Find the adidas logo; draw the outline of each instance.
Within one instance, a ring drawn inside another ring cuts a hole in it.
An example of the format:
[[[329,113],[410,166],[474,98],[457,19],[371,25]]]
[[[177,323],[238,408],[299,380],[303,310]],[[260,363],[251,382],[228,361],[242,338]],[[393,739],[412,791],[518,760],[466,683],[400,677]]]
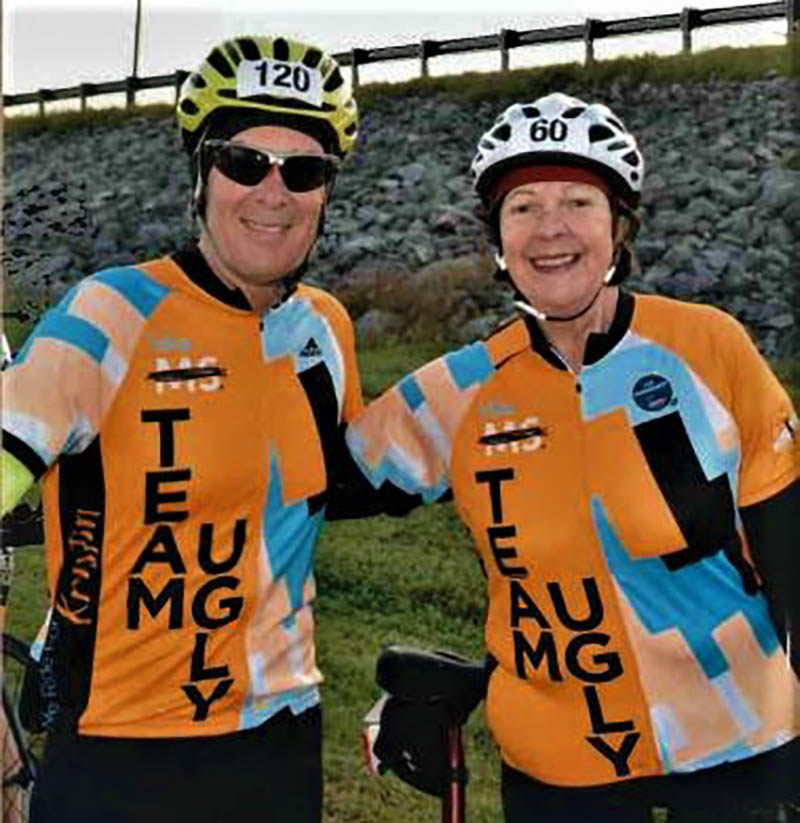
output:
[[[322,352],[320,348],[313,337],[309,339],[300,353],[300,357],[304,357],[308,358],[321,356]]]

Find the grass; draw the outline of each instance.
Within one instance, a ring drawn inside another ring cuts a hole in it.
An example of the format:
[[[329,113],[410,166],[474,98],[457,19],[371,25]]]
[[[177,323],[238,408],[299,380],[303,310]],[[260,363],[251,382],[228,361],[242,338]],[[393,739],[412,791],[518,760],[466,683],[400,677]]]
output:
[[[484,584],[471,544],[450,503],[417,510],[401,520],[385,517],[328,524],[320,543],[316,571],[319,594],[316,607],[318,660],[326,678],[323,691],[325,733],[326,823],[402,823],[439,820],[438,803],[390,777],[374,778],[365,774],[359,738],[362,718],[380,692],[373,683],[375,660],[382,645],[400,642],[434,648],[446,648],[478,659],[483,654]],[[483,721],[483,711],[479,708],[470,720],[465,735],[471,779],[468,792],[471,823],[496,823],[499,819],[499,760]],[[46,608],[42,552],[18,551],[9,623],[11,632],[32,639]],[[412,368],[440,354],[444,345],[398,345],[360,351],[366,397],[373,397]],[[800,399],[800,362],[775,364],[796,402]]]
[[[767,75],[789,76],[798,74],[800,41],[796,39],[787,46],[755,46],[743,48],[722,47],[693,53],[662,56],[647,53],[595,61],[591,66],[576,62],[498,72],[469,72],[458,75],[419,78],[399,83],[374,83],[360,86],[356,94],[361,112],[366,113],[372,105],[388,98],[404,98],[440,94],[463,100],[532,99],[553,89],[575,86],[604,87],[616,80],[627,84],[648,83],[659,84],[697,82],[709,80],[744,81],[761,78]],[[4,128],[7,135],[50,131],[59,132],[86,125],[113,125],[132,117],[162,119],[170,117],[173,110],[169,104],[150,104],[129,109],[109,108],[54,112],[44,115],[5,116]]]

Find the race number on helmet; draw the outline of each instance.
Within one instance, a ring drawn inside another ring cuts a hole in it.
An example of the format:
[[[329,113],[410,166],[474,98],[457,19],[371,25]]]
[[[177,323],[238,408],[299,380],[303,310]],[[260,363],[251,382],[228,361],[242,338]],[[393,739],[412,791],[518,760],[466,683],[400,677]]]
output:
[[[618,118],[603,104],[590,104],[560,93],[554,93],[527,104],[514,104],[504,111],[480,140],[471,167],[475,188],[482,201],[488,205],[496,182],[509,170],[526,165],[557,165],[587,168],[603,177],[615,193],[633,209],[639,203],[644,169],[644,162],[635,140]]]
[[[187,151],[193,153],[214,114],[238,110],[263,113],[266,122],[287,126],[309,134],[342,158],[354,147],[358,128],[358,116],[356,103],[336,61],[319,48],[291,38],[258,36],[242,36],[225,41],[212,50],[196,72],[189,75],[181,88],[177,109],[177,119]]]

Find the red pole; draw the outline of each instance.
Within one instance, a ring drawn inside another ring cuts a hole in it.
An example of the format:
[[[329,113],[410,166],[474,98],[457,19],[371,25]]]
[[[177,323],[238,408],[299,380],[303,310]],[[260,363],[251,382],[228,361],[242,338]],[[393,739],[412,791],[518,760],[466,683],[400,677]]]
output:
[[[447,730],[448,742],[448,765],[451,776],[449,786],[442,803],[442,823],[466,823],[466,809],[465,794],[466,776],[465,759],[460,726],[452,726]]]

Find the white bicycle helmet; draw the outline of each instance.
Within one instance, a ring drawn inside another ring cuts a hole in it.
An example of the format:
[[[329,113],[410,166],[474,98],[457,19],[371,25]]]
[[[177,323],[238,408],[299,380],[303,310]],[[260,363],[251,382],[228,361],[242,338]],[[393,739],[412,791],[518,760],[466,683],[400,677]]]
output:
[[[508,170],[529,165],[559,165],[585,168],[600,175],[629,208],[635,209],[640,199],[644,169],[644,162],[635,140],[622,123],[605,105],[598,103],[589,104],[561,93],[553,93],[528,104],[515,104],[506,109],[479,141],[477,153],[471,165],[476,192],[486,207],[492,205],[492,192],[497,182]]]

